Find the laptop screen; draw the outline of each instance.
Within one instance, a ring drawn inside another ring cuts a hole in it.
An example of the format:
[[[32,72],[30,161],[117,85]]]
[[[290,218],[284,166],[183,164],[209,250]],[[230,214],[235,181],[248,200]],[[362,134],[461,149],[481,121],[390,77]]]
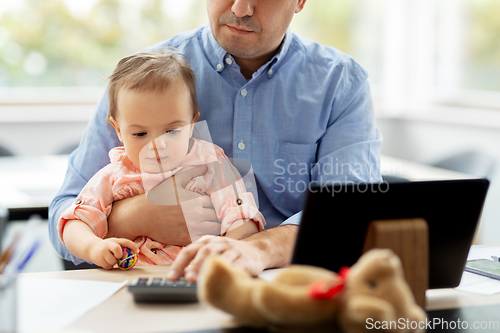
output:
[[[429,288],[441,288],[454,287],[459,284],[469,250],[473,240],[484,202],[489,184],[487,179],[468,179],[464,180],[426,181],[418,182],[369,184],[365,183],[315,187],[311,188],[305,205],[293,255],[292,263],[320,266],[337,272],[343,266],[352,266],[361,256],[368,226],[371,221],[410,218],[422,218],[427,221],[429,232]]]

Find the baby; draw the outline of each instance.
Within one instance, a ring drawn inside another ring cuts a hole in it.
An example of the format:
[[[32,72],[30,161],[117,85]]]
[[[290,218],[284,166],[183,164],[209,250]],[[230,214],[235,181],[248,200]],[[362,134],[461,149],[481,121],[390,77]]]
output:
[[[138,264],[170,264],[175,258],[182,247],[164,244],[142,236],[133,241],[121,238],[104,239],[107,233],[107,218],[115,201],[146,193],[166,179],[175,180],[175,175],[182,170],[201,165],[207,165],[207,173],[193,179],[184,188],[200,193],[209,195],[221,225],[221,235],[238,239],[264,229],[265,221],[258,209],[251,193],[246,191],[243,181],[220,147],[205,141],[192,138],[194,126],[200,114],[196,96],[194,73],[181,55],[169,50],[163,50],[158,53],[138,53],[121,60],[110,78],[108,94],[110,103],[108,118],[123,146],[112,149],[109,154],[111,162],[92,177],[73,203],[60,217],[58,229],[61,240],[72,254],[107,269],[113,268],[124,253],[122,247],[126,247],[138,254]],[[177,205],[181,204],[175,191]]]

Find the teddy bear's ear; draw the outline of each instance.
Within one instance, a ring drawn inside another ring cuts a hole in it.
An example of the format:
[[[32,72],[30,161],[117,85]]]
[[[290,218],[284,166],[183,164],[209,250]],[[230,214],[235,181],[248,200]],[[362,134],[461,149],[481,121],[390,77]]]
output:
[[[198,298],[203,301],[230,314],[234,315],[240,322],[250,324],[254,326],[264,326],[266,322],[262,316],[255,310],[251,298],[251,291],[266,282],[262,280],[253,278],[246,272],[236,268],[217,256],[206,259],[204,264],[197,284],[198,292]]]

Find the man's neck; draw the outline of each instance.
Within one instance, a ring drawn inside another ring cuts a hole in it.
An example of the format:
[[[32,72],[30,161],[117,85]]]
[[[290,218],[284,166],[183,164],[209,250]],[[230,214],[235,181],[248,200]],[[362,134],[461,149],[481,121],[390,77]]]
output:
[[[251,79],[254,72],[255,72],[271,58],[269,57],[268,59],[260,60],[253,60],[235,57],[234,58],[239,67],[242,74],[247,80]]]
[[[241,73],[247,80],[251,79],[253,74],[263,65],[271,59],[277,53],[278,53],[281,48],[283,41],[282,41],[277,48],[270,52],[266,54],[259,57],[250,59],[237,57],[233,55],[233,57],[240,68]]]

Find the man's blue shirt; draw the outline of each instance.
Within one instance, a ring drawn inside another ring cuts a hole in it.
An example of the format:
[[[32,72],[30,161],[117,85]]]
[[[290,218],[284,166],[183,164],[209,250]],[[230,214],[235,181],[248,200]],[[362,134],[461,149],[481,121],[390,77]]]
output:
[[[349,56],[331,47],[321,45],[288,31],[278,53],[247,81],[232,56],[215,41],[208,25],[199,29],[183,33],[146,49],[150,51],[163,47],[172,47],[187,56],[196,76],[197,96],[201,112],[200,120],[206,120],[213,143],[223,148],[228,157],[250,161],[257,181],[259,208],[266,219],[267,228],[283,224],[298,224],[309,183],[380,182],[380,150],[382,138],[375,124],[373,106],[366,72]],[[58,237],[57,225],[60,214],[68,207],[93,175],[109,162],[108,152],[111,148],[121,145],[112,127],[107,123],[108,101],[106,93],[101,99],[76,151],[71,154],[64,184],[49,208],[49,230],[52,243],[61,256],[76,263],[83,262],[69,253]]]

